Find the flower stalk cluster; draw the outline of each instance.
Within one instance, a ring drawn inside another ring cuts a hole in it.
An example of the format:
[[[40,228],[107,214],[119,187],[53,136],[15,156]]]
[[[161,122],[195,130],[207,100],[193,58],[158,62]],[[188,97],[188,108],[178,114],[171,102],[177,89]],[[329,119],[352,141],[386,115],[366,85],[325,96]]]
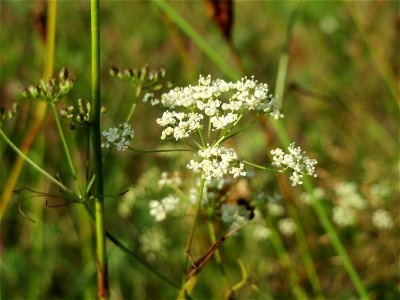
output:
[[[11,108],[6,110],[4,107],[0,107],[0,128],[1,128],[3,124],[6,120],[7,119],[12,119],[16,114],[19,108],[19,105],[16,103],[14,103],[11,107]]]
[[[92,106],[90,102],[86,102],[81,98],[79,98],[77,108],[73,105],[67,106],[69,107],[64,106],[60,111],[60,115],[64,118],[70,121],[70,128],[75,129],[76,124],[85,125],[90,126],[92,122],[91,121]],[[102,114],[106,113],[107,109],[105,105],[102,105],[100,111],[101,115]]]
[[[127,68],[129,69],[120,70],[114,66],[110,68],[110,75],[117,78],[122,80],[127,83],[132,85],[135,87],[139,86],[143,89],[160,90],[163,86],[160,82],[165,76],[166,72],[163,68],[157,71],[149,69],[148,65],[146,65],[141,69],[135,69]]]
[[[269,94],[268,85],[264,83],[258,83],[253,77],[249,78],[245,77],[235,82],[229,82],[219,79],[214,80],[209,76],[200,76],[197,85],[184,87],[177,87],[162,95],[160,99],[154,99],[150,102],[154,105],[160,105],[166,109],[162,116],[156,120],[157,124],[163,128],[161,135],[162,140],[168,139],[183,140],[192,138],[197,148],[197,154],[189,163],[187,167],[197,173],[201,173],[202,178],[208,180],[221,178],[229,174],[234,177],[245,176],[244,165],[240,160],[234,149],[222,147],[219,145],[231,136],[230,134],[247,112],[252,111],[277,118],[282,117],[278,109],[278,104],[276,98]]]
[[[68,93],[74,86],[75,80],[70,77],[67,69],[63,68],[60,72],[58,78],[52,78],[48,80],[41,79],[37,84],[29,86],[22,94],[23,97],[28,98],[35,99],[53,104]]]

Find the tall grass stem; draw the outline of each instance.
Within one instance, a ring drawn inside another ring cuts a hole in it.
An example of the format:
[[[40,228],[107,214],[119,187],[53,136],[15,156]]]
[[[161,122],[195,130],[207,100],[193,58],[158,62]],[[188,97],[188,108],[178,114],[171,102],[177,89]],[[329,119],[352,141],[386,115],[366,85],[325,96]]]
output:
[[[101,103],[100,94],[100,35],[99,0],[91,0],[91,39],[92,91],[92,120],[91,137],[94,165],[94,172],[96,177],[95,184],[95,206],[96,240],[97,273],[98,283],[98,295],[100,299],[109,299],[108,284],[108,270],[106,250],[106,237],[104,219],[104,188],[103,165],[101,145],[100,118]]]

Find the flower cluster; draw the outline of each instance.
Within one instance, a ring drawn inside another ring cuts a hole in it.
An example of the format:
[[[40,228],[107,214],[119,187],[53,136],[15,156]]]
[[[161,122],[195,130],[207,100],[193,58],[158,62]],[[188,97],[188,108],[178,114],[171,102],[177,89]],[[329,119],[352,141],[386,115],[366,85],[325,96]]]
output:
[[[134,135],[134,131],[132,130],[131,125],[127,123],[122,123],[124,124],[121,124],[117,127],[112,127],[107,130],[103,131],[102,133],[106,140],[101,146],[103,147],[101,148],[109,148],[113,146],[117,147],[117,151],[123,151],[127,150],[130,143],[130,140],[133,139]]]
[[[176,208],[180,201],[181,200],[177,197],[170,195],[160,200],[162,201],[154,200],[150,200],[149,204],[150,210],[150,215],[153,216],[156,221],[159,222],[165,219],[167,214],[167,213],[172,211]]]
[[[161,175],[161,180],[160,178],[158,182],[158,186],[159,188],[168,187],[175,188],[179,187],[182,183],[182,179],[180,177],[178,172],[175,172],[171,175],[173,176],[169,176],[168,172],[162,172]]]
[[[1,107],[0,108],[0,129],[6,119],[12,119],[16,114],[19,108],[18,104],[16,103],[14,103],[11,107],[11,108],[6,110],[5,108]]]
[[[133,69],[129,68],[127,69],[121,70],[114,66],[110,68],[110,75],[117,78],[122,80],[130,84],[135,87],[140,87],[140,89],[147,89],[155,91],[161,89],[163,85],[159,82],[165,77],[166,72],[163,68],[157,71],[153,70],[150,70],[148,65],[146,65],[140,69]]]
[[[354,225],[356,222],[356,211],[362,210],[366,208],[367,204],[366,200],[357,192],[357,187],[355,183],[349,182],[342,182],[335,185],[335,193],[337,196],[337,206],[333,208],[333,221],[338,225],[344,227]]]
[[[160,104],[168,109],[161,118],[157,119],[157,123],[161,126],[165,128],[162,134],[162,139],[172,135],[176,140],[189,137],[190,133],[203,128],[202,122],[206,117],[209,122],[211,131],[221,130],[232,127],[237,124],[243,114],[249,110],[253,110],[262,113],[272,115],[275,119],[282,116],[279,112],[276,98],[268,94],[268,85],[264,83],[258,83],[253,77],[249,78],[245,77],[236,82],[227,82],[220,79],[212,80],[210,74],[206,77],[200,76],[198,85],[185,87],[182,88],[178,87],[162,95],[161,100],[153,100],[152,105]],[[175,112],[177,108],[183,109],[186,112]]]
[[[75,83],[74,79],[69,76],[68,69],[64,68],[60,71],[58,79],[52,78],[47,81],[41,79],[38,84],[33,85],[27,88],[22,94],[23,97],[29,98],[36,99],[50,103],[54,103],[61,98],[67,94],[73,87]]]
[[[202,128],[201,120],[203,119],[203,115],[195,113],[190,113],[186,114],[182,112],[166,111],[160,119],[159,117],[156,121],[159,125],[166,128],[163,130],[161,138],[163,140],[167,137],[171,135],[177,140],[189,137],[189,134],[197,130]]]
[[[388,211],[381,209],[377,209],[372,216],[372,222],[376,228],[377,227],[379,229],[390,229],[394,226],[394,222],[392,217]]]
[[[297,227],[296,223],[290,218],[285,218],[278,221],[278,227],[281,233],[288,237],[292,235],[296,231]]]
[[[60,111],[60,115],[64,118],[70,121],[70,127],[71,129],[75,129],[76,124],[87,125],[87,126],[91,125],[91,113],[92,109],[91,104],[90,102],[86,102],[81,98],[79,98],[77,108],[73,105],[71,105],[67,107],[66,106],[62,107]],[[107,110],[106,106],[102,105],[100,113],[104,114]]]
[[[293,170],[292,174],[290,178],[292,182],[292,186],[300,185],[304,182],[302,182],[303,175],[307,175],[316,177],[315,168],[317,161],[306,156],[304,151],[301,151],[300,147],[296,147],[292,142],[288,148],[288,153],[285,153],[282,149],[278,148],[270,151],[273,156],[273,161],[272,165],[283,170],[289,169]]]
[[[219,179],[228,174],[233,175],[234,179],[240,176],[245,176],[246,172],[244,170],[244,164],[240,162],[236,153],[232,148],[228,148],[215,146],[208,146],[206,149],[202,149],[197,152],[198,160],[192,159],[187,166],[188,169],[192,170],[196,173],[202,172],[202,177],[207,180],[215,179]]]
[[[222,204],[221,209],[221,220],[225,223],[230,224],[229,229],[233,229],[243,224],[249,220],[251,212],[244,207],[244,206],[236,204],[232,205],[233,204]]]
[[[151,227],[144,231],[142,235],[139,238],[139,242],[141,245],[140,250],[146,255],[146,259],[150,261],[154,261],[158,258],[166,258],[166,252],[164,251],[168,242],[168,240],[165,232],[162,228],[158,227]]]

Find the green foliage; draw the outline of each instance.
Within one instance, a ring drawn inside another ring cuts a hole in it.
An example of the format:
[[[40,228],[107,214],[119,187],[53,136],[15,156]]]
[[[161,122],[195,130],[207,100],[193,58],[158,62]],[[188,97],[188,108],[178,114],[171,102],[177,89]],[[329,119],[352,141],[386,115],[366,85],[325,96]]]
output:
[[[329,11],[322,3],[310,2],[298,7],[292,3],[237,1],[235,7],[234,43],[247,71],[261,82],[274,82],[283,45],[286,41],[286,28],[293,9],[298,10],[288,50],[289,60],[283,102],[284,124],[290,137],[318,161],[316,185],[325,193],[310,199],[296,186],[290,199],[277,201],[285,213],[273,217],[267,205],[278,188],[277,179],[270,174],[258,173],[246,180],[246,195],[259,213],[252,222],[222,244],[219,250],[223,271],[214,256],[201,272],[192,299],[219,299],[240,282],[244,283],[234,294],[237,299],[293,299],[290,273],[297,273],[299,286],[310,299],[318,296],[308,276],[298,237],[281,233],[279,221],[291,216],[289,206],[294,204],[325,298],[357,298],[356,291],[330,241],[309,203],[318,200],[331,218],[342,203],[337,187],[344,182],[355,182],[357,194],[366,202],[364,209],[355,210],[355,221],[351,226],[334,226],[372,299],[398,299],[399,213],[398,133],[399,117],[398,96],[392,93],[398,81],[398,35],[396,31],[398,3],[329,2]],[[143,104],[138,94],[148,89],[160,94],[159,78],[170,79],[177,87],[193,83],[198,74],[211,74],[215,77],[225,77],[220,69],[150,1],[101,2],[101,71],[102,101],[108,108],[101,125],[103,129],[122,123],[127,112],[132,116],[135,135],[132,148],[160,150],[170,148],[160,142],[161,130],[154,120],[162,114],[160,109]],[[50,197],[31,197],[14,195],[2,221],[0,241],[0,299],[37,298],[95,298],[96,288],[92,225],[81,204],[63,205],[66,200]],[[190,155],[180,152],[164,155],[127,152],[111,152],[105,159],[105,194],[113,196],[105,198],[106,228],[136,254],[137,258],[179,285],[186,270],[183,250],[190,231],[194,212],[184,195],[197,186],[185,167]],[[69,76],[42,82],[25,92],[31,97],[47,99],[67,114],[78,98],[90,99],[90,8],[87,2],[60,1],[57,20],[56,69],[66,65],[77,79],[67,96],[63,83]],[[16,114],[11,102],[20,97],[21,87],[30,82],[38,82],[44,49],[37,34],[32,31],[32,13],[38,3],[2,2],[0,41],[0,107],[11,108],[9,114]],[[179,291],[109,241],[107,242],[111,297],[117,299],[175,299]],[[46,125],[29,156],[52,175],[61,173],[63,183],[70,184],[65,176],[69,167],[63,155],[62,145],[56,140],[56,127]],[[171,3],[226,62],[230,62],[229,49],[206,15],[202,1]],[[227,142],[242,155],[262,164],[267,163],[268,148],[278,144],[272,129],[255,124],[252,130]],[[201,213],[192,250],[194,258],[200,258],[213,243],[208,233],[207,220],[213,220],[218,240],[229,229],[211,209]],[[1,129],[19,146],[31,121],[32,106],[24,104],[12,120],[5,122]],[[149,213],[149,201],[162,199],[171,194],[179,195],[184,207],[159,223]],[[78,147],[72,158],[78,170],[85,170],[87,141],[83,128],[77,125],[67,139],[69,148]],[[17,185],[57,194],[57,188],[42,181],[27,165]],[[1,141],[0,146],[0,190],[2,190],[16,155]],[[179,171],[183,184],[178,189],[158,186],[161,172]],[[394,226],[383,231],[373,224],[371,217],[379,208],[391,213]],[[65,132],[71,122],[89,115],[90,110],[81,99],[73,117],[61,121]],[[237,191],[235,186],[223,200],[234,201]],[[134,66],[132,70],[110,69],[109,65]],[[154,73],[142,65],[147,64],[156,69],[166,68],[167,75],[162,71]],[[1,123],[8,118],[6,110],[1,110]],[[111,76],[123,79],[130,85],[120,83]],[[52,87],[50,95],[46,94],[47,85]],[[37,223],[29,221],[19,210]]]

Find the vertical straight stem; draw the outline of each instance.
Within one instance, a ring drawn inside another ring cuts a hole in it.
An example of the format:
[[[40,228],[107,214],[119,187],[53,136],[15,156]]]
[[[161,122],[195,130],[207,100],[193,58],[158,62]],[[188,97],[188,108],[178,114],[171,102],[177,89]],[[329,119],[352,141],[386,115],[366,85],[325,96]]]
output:
[[[100,119],[100,110],[101,106],[100,95],[100,32],[99,9],[99,0],[91,0],[91,20],[92,66],[92,118],[91,139],[93,151],[94,166],[94,170],[96,178],[95,185],[95,202],[96,236],[96,250],[99,299],[108,299],[108,275],[106,249],[106,238],[104,224],[104,187],[103,168],[101,146]]]

